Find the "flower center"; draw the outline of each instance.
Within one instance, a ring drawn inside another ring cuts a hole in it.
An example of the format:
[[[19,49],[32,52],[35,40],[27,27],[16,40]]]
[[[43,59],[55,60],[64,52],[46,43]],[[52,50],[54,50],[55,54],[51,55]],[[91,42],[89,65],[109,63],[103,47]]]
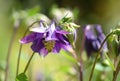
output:
[[[45,48],[49,51],[47,52],[51,52],[53,50],[55,43],[55,41],[51,40],[49,41],[43,41]]]

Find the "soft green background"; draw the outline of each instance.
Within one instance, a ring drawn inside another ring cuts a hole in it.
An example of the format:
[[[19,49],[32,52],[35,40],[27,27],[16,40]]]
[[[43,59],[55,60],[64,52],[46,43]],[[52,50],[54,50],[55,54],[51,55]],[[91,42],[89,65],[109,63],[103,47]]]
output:
[[[14,27],[13,25],[12,14],[13,11],[25,10],[30,9],[37,6],[40,9],[39,12],[44,14],[51,18],[52,18],[51,13],[50,15],[51,8],[56,4],[59,8],[64,7],[64,8],[72,10],[77,9],[77,10],[79,13],[79,15],[75,18],[76,23],[81,25],[81,27],[78,31],[78,38],[77,45],[77,49],[79,49],[81,42],[80,43],[82,32],[82,27],[86,24],[101,24],[104,32],[105,32],[106,35],[111,29],[115,27],[118,22],[119,24],[120,19],[120,15],[119,17],[120,11],[120,0],[0,0],[0,77],[1,81],[3,81],[4,77],[4,73],[6,58],[7,53],[10,40]],[[44,59],[37,54],[35,56],[30,65],[28,72],[29,79],[32,78],[31,81],[78,81],[77,71],[73,68],[76,67],[76,66],[74,61],[71,61],[71,59],[65,55],[63,54],[66,52],[62,51],[61,50],[60,54],[50,54],[46,57]],[[26,25],[23,23],[18,29],[16,34],[15,39],[13,42],[11,54],[10,59],[10,66],[8,76],[9,74],[9,80],[7,81],[14,81],[16,69],[17,57],[19,49],[19,41],[21,38],[26,28]],[[24,45],[22,53],[20,68],[20,72],[22,72],[23,71],[26,64],[30,55],[32,52],[29,46],[31,45]],[[103,81],[111,81],[112,75],[112,71],[108,69],[110,71],[104,72],[99,71],[101,70],[95,70],[93,81],[102,81],[99,79],[104,78],[106,79],[102,80]],[[84,80],[87,81],[88,81],[88,75],[90,72],[90,67],[92,67],[88,65],[91,63],[86,63],[88,67],[84,69]],[[43,80],[34,80],[39,77],[39,78]],[[99,64],[98,67],[100,68]]]

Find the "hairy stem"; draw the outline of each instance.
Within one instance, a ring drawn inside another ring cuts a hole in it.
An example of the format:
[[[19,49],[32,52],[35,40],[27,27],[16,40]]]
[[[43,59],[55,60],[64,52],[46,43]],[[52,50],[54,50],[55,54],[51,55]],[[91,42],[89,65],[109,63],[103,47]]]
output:
[[[93,80],[92,79],[93,74],[95,67],[95,66],[97,62],[97,60],[100,54],[100,52],[103,46],[106,41],[113,33],[114,32],[112,32],[108,34],[102,43],[98,51],[97,55],[93,64],[93,66],[90,74],[89,81]]]

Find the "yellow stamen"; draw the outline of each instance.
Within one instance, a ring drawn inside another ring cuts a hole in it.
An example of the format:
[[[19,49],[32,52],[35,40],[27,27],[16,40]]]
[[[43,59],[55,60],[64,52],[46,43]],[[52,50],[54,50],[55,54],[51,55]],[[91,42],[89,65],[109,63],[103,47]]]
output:
[[[51,40],[49,41],[43,41],[45,48],[49,51],[47,52],[51,52],[53,50],[55,43],[55,41]]]

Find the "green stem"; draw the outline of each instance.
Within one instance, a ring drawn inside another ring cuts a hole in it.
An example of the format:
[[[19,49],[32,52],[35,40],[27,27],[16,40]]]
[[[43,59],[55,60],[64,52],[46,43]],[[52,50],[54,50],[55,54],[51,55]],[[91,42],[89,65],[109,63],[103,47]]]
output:
[[[114,32],[112,32],[108,34],[102,43],[98,51],[97,55],[93,64],[93,66],[90,74],[89,81],[93,80],[92,79],[93,74],[97,60],[100,54],[100,52],[103,46],[106,41],[113,33]]]
[[[83,64],[82,57],[82,53],[84,46],[85,38],[85,34],[83,34],[82,40],[82,44],[80,50],[80,62],[79,60],[80,66],[80,73],[79,71],[80,75],[80,81],[83,81]]]
[[[5,80],[3,81],[7,81],[8,76],[9,64],[11,52],[12,45],[16,34],[17,28],[14,27],[14,28],[11,39],[10,41],[8,50],[7,55],[6,61],[5,74]]]
[[[20,44],[19,52],[18,56],[17,65],[16,76],[18,75],[19,69],[20,59],[22,47],[22,44]]]
[[[16,76],[18,75],[19,70],[20,60],[22,48],[22,44],[20,44],[19,52],[18,56],[17,65]],[[29,25],[23,36],[23,38],[24,38],[28,31],[30,27],[31,27],[35,24],[41,21],[37,21],[33,22],[30,26]]]
[[[30,63],[32,59],[35,54],[35,52],[33,52],[26,66],[24,70],[24,72],[25,74],[27,70]]]
[[[111,81],[116,81],[118,73],[119,73],[120,69],[120,59],[119,62],[116,68],[116,72],[115,70],[113,74],[115,74],[113,76],[113,80]]]

